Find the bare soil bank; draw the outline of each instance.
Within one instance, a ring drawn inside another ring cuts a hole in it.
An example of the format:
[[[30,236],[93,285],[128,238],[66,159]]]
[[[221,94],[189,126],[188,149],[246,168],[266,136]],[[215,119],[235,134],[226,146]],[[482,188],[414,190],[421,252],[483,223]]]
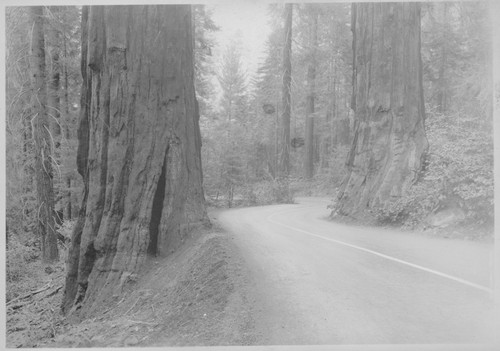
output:
[[[45,333],[35,331],[41,327],[39,322],[16,332],[16,326],[10,325],[11,332],[7,334],[7,347],[108,347],[139,346],[250,345],[255,343],[254,326],[250,311],[251,305],[248,301],[248,283],[242,262],[226,234],[216,228],[200,230],[192,234],[183,247],[175,253],[164,259],[151,258],[147,269],[135,282],[131,282],[124,294],[115,300],[111,305],[103,306],[99,314],[82,321],[54,317],[47,324],[55,326],[55,330]],[[51,304],[47,308],[58,308],[57,304],[61,297],[60,291]]]

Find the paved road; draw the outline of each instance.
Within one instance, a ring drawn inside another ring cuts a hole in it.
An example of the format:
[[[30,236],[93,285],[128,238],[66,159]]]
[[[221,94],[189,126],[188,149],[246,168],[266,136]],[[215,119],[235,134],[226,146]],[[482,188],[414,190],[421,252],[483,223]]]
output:
[[[330,212],[326,209],[327,199],[298,199],[298,204],[235,209],[218,213],[216,219],[229,233],[241,252],[250,273],[249,290],[253,298],[255,322],[261,344],[386,344],[409,343],[488,343],[493,341],[493,302],[490,290],[492,245],[433,238],[420,235],[387,230],[339,225],[325,219]]]

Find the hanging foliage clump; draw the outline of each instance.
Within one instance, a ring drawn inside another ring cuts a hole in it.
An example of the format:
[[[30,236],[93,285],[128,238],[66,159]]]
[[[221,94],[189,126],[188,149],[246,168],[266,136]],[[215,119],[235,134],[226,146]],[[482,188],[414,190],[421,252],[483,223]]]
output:
[[[267,104],[263,104],[263,106],[262,106],[265,113],[266,114],[273,114],[275,112],[275,108],[274,105],[266,103]]]

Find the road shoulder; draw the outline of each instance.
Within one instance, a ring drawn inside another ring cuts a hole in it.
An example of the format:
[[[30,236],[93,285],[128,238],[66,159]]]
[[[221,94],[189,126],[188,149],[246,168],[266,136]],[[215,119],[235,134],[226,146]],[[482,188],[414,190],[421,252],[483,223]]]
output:
[[[64,330],[51,340],[47,340],[39,346],[46,347],[67,347],[186,346],[245,345],[255,344],[255,336],[245,268],[233,243],[228,239],[228,235],[215,225],[212,229],[204,229],[196,233],[175,253],[164,259],[150,259],[148,267],[137,281],[128,286],[127,290],[120,299],[109,306],[102,306],[101,312],[91,318],[75,324],[67,324]]]

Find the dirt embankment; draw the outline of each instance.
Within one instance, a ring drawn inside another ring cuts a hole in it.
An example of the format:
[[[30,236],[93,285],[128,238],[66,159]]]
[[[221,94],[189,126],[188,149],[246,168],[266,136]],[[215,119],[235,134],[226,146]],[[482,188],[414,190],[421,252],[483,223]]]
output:
[[[42,340],[34,341],[30,346],[53,347],[120,347],[125,346],[250,345],[255,343],[254,325],[249,301],[246,269],[226,234],[218,229],[205,230],[194,233],[181,249],[166,259],[151,258],[146,271],[134,282],[130,283],[123,295],[117,298],[111,306],[102,306],[101,312],[90,319],[77,323],[64,320],[56,335]],[[18,347],[17,343],[7,336],[8,347]]]

